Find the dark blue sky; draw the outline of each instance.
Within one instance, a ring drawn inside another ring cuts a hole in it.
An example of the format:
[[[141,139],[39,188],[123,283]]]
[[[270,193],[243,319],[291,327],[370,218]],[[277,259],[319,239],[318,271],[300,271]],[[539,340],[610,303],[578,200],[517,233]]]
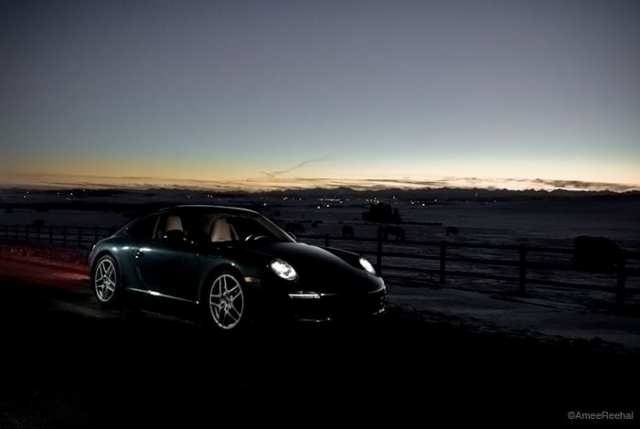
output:
[[[339,185],[362,186],[429,186],[568,187],[625,189],[640,186],[640,1],[501,1],[342,1],[2,1],[0,10],[1,82],[0,140],[4,154],[5,183],[134,185],[166,184],[241,188]]]

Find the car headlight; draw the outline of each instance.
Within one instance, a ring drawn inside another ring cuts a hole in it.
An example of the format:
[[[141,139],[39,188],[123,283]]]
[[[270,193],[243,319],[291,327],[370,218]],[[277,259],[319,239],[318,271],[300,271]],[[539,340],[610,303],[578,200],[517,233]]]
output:
[[[365,270],[371,274],[376,275],[376,273],[375,269],[371,263],[365,258],[363,257],[359,257],[359,261],[361,265]]]
[[[291,281],[297,279],[297,274],[294,268],[290,264],[285,261],[281,259],[275,259],[270,262],[269,266],[274,273],[283,279]]]

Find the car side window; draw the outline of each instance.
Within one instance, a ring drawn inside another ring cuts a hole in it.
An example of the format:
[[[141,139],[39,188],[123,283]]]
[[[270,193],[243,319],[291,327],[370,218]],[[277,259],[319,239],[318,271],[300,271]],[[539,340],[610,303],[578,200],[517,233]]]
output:
[[[147,239],[151,239],[155,230],[158,218],[155,214],[142,219],[129,227],[126,231],[126,234],[136,238]]]
[[[190,221],[187,215],[171,212],[162,215],[159,220],[155,232],[154,239],[158,240],[162,240],[165,235],[170,232],[174,232],[175,233],[180,232],[184,238],[189,237]]]

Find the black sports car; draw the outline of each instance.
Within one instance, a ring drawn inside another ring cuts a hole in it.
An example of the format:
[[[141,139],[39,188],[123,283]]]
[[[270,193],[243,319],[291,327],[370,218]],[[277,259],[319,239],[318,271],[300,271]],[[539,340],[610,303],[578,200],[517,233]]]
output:
[[[225,330],[235,329],[261,317],[291,317],[301,320],[321,321],[374,315],[384,312],[386,286],[369,261],[363,257],[347,251],[301,243],[259,213],[246,209],[212,206],[179,206],[162,210],[135,220],[111,236],[96,243],[89,256],[93,289],[98,302],[105,305],[117,303],[125,293],[137,293],[195,304],[215,326]]]

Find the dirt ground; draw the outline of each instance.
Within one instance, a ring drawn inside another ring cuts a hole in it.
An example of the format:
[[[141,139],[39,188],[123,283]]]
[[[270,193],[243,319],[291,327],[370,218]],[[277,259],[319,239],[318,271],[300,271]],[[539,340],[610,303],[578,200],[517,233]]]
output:
[[[103,310],[96,306],[88,288],[71,285],[52,286],[36,279],[21,280],[0,274],[0,325],[2,329],[2,382],[0,386],[0,428],[72,428],[151,427],[196,427],[248,422],[309,424],[344,419],[347,423],[388,422],[397,426],[402,423],[460,422],[477,424],[501,421],[519,426],[524,423],[576,423],[567,419],[567,412],[633,412],[640,418],[638,386],[640,379],[636,356],[579,344],[542,343],[532,338],[515,338],[497,333],[472,332],[443,322],[430,322],[392,305],[387,314],[364,323],[332,325],[301,324],[260,327],[241,335],[226,335],[208,330],[185,309],[170,309],[146,302],[139,303],[143,309]]]

